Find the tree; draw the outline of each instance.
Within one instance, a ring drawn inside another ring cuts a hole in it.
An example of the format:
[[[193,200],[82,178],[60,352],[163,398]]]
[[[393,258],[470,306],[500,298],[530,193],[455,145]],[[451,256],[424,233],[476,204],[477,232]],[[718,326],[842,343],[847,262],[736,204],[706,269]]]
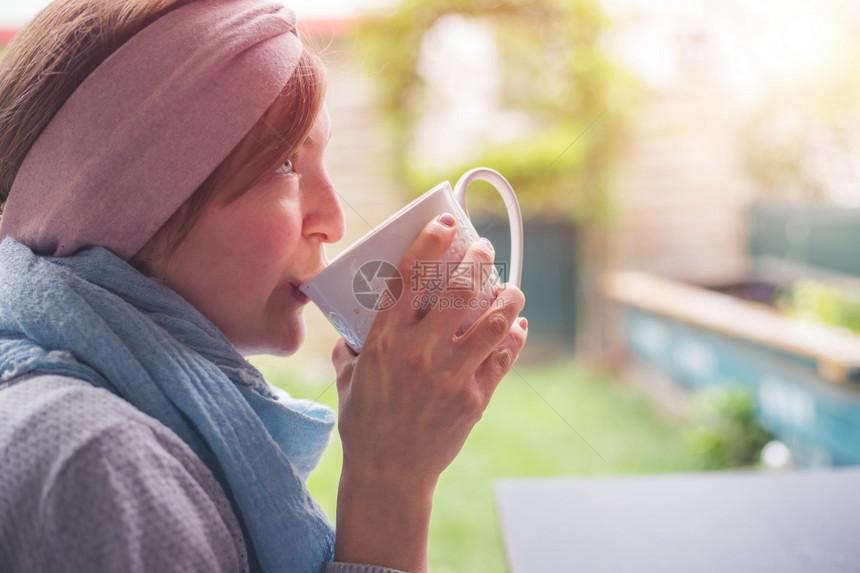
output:
[[[361,32],[367,65],[377,74],[382,104],[395,141],[401,178],[414,195],[422,192],[440,180],[479,164],[499,169],[517,190],[525,213],[569,217],[577,222],[605,217],[609,211],[611,169],[626,118],[621,99],[629,95],[630,84],[608,58],[601,44],[608,22],[593,0],[437,0],[433,1],[405,0],[394,13],[365,22]],[[501,144],[488,142],[460,164],[447,166],[442,174],[437,166],[429,168],[409,156],[417,122],[426,109],[424,80],[417,69],[423,37],[443,16],[458,15],[488,23],[494,30],[505,73],[502,84],[504,106],[526,112],[533,128],[525,137]]]

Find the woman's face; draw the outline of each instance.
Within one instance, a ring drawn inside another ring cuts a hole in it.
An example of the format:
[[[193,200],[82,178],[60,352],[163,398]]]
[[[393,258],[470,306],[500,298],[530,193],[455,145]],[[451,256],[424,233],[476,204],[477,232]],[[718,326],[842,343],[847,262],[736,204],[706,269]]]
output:
[[[299,284],[325,266],[323,243],[336,242],[343,237],[344,218],[338,199],[323,166],[324,150],[330,135],[329,115],[324,108],[308,137],[291,158],[292,171],[285,167],[267,176],[236,200],[226,204],[217,200],[210,202],[170,260],[163,280],[213,322],[242,353],[292,354],[303,341],[305,327],[301,313],[308,299],[296,289]]]

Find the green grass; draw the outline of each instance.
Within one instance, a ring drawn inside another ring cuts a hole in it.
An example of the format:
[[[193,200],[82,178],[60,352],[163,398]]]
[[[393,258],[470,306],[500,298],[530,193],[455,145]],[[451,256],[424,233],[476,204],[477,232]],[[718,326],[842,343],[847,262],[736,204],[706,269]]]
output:
[[[544,366],[519,366],[502,382],[482,420],[475,428],[460,455],[441,477],[435,496],[430,538],[431,570],[435,572],[473,571],[502,572],[506,570],[504,554],[493,497],[493,482],[499,478],[522,476],[552,476],[687,471],[697,466],[685,445],[682,428],[657,415],[647,400],[628,387],[569,363]],[[318,468],[308,481],[310,490],[330,516],[334,516],[341,459],[340,443],[336,433]],[[335,387],[306,383],[289,370],[289,360],[261,365],[269,380],[296,396],[315,399],[333,407],[336,403]]]

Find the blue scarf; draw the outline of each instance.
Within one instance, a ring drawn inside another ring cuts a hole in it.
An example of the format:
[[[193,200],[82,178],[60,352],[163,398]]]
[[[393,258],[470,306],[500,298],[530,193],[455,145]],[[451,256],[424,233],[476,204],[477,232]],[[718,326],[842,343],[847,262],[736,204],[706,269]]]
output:
[[[240,356],[220,331],[180,296],[139,272],[104,248],[89,248],[70,257],[51,258],[34,255],[28,248],[8,238],[0,244],[0,382],[33,373],[57,374],[73,377],[107,389],[170,428],[198,455],[220,482],[242,527],[252,571],[319,571],[333,558],[334,534],[330,523],[303,484],[327,445],[335,417],[329,409],[308,401],[294,400],[272,388],[252,366]]]

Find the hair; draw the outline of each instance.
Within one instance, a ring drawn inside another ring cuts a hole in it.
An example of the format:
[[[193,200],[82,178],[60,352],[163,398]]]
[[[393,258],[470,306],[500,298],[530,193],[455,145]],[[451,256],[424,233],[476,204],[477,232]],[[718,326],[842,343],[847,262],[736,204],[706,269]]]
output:
[[[125,42],[164,14],[195,0],[115,0],[100,2],[88,0],[56,0],[15,36],[0,62],[0,216],[18,171],[30,149],[50,121],[84,79]],[[169,258],[194,224],[202,210],[210,201],[222,199],[228,202],[239,197],[263,177],[285,161],[308,135],[322,106],[325,92],[325,72],[321,61],[307,50],[303,50],[298,66],[282,92],[249,132],[191,196],[132,260],[145,253],[144,259]]]

